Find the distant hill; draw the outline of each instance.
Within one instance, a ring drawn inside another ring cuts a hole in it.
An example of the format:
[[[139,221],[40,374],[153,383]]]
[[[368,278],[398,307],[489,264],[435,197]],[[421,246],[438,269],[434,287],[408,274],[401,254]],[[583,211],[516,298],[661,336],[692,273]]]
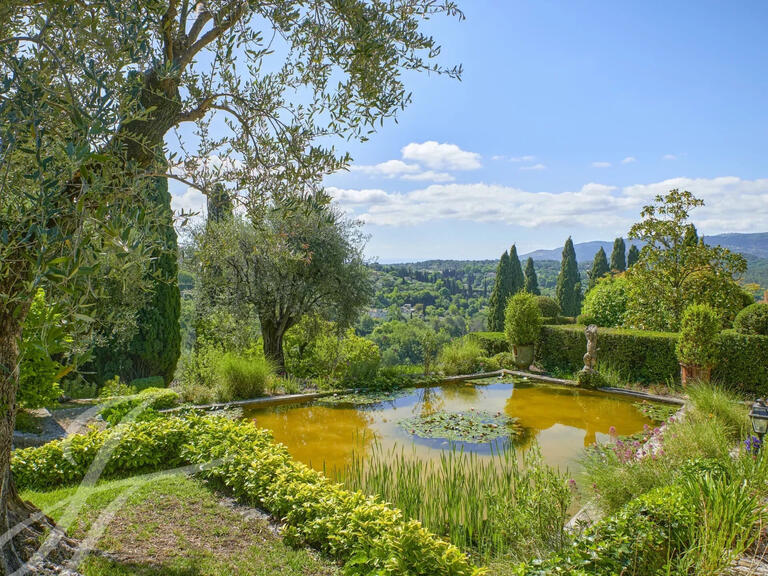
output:
[[[704,236],[705,243],[712,245],[719,245],[732,251],[740,253],[746,256],[754,256],[760,258],[768,258],[768,232],[764,233],[736,233]],[[613,241],[591,241],[574,244],[576,255],[578,261],[591,261],[601,246],[609,257],[613,247]],[[561,260],[562,246],[551,250],[542,249],[521,255],[521,260],[530,257],[537,261],[544,260]],[[624,239],[628,248],[634,242]],[[635,242],[640,248],[643,243]]]

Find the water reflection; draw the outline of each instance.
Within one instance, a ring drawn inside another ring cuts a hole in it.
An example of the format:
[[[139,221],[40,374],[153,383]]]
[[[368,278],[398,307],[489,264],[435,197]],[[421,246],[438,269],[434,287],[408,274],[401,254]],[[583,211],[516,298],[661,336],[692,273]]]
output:
[[[456,383],[418,389],[391,401],[365,407],[345,406],[324,406],[313,403],[246,409],[246,417],[254,417],[258,425],[272,430],[276,439],[286,445],[294,457],[318,469],[337,467],[341,470],[350,460],[353,449],[365,454],[374,438],[387,450],[397,445],[412,448],[420,458],[437,458],[448,445],[448,441],[416,438],[397,424],[402,420],[415,415],[427,415],[442,411],[483,410],[494,413],[501,411],[518,419],[524,433],[513,441],[517,448],[527,448],[534,439],[540,444],[545,462],[575,472],[578,457],[584,447],[598,440],[607,440],[611,426],[620,434],[633,434],[653,423],[635,408],[631,399],[608,394],[526,382],[494,382],[487,385]],[[491,453],[489,444],[464,444],[464,449],[483,454]]]

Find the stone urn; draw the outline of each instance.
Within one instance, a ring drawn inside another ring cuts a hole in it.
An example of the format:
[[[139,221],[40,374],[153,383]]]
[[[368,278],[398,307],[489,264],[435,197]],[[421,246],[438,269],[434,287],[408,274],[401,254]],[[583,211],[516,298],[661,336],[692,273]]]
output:
[[[681,382],[684,387],[690,382],[700,381],[705,382],[710,382],[712,367],[685,364],[681,362],[680,364],[681,368]]]
[[[534,360],[534,344],[528,345],[514,345],[513,350],[514,362],[517,368],[521,370],[526,370],[530,367]]]

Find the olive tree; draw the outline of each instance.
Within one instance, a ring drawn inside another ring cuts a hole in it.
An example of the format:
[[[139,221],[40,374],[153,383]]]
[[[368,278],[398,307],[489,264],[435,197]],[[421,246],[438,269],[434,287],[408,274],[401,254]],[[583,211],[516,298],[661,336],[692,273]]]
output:
[[[243,0],[146,0],[71,2],[67,0],[6,0],[0,4],[0,297],[0,534],[31,518],[32,511],[17,497],[10,472],[10,454],[18,380],[18,344],[27,313],[39,286],[51,285],[70,297],[72,314],[81,314],[94,295],[87,282],[100,270],[96,255],[111,251],[122,261],[111,273],[118,274],[158,253],[146,233],[156,208],[146,201],[158,178],[172,177],[207,191],[218,182],[243,191],[241,199],[254,218],[265,212],[271,198],[284,196],[298,184],[313,189],[324,174],[344,167],[350,159],[329,145],[337,138],[367,138],[379,122],[393,116],[411,100],[402,77],[404,71],[432,71],[458,77],[461,69],[435,65],[440,46],[421,30],[421,21],[440,14],[462,16],[453,2],[426,0],[278,0],[266,3]],[[35,525],[31,523],[2,541],[0,571],[9,574],[20,568],[26,556],[21,534]],[[175,153],[170,153],[165,142],[173,137]],[[173,132],[187,122],[191,128]]]
[[[334,321],[341,331],[352,325],[373,294],[372,284],[362,253],[364,243],[356,222],[344,218],[332,208],[306,200],[290,206],[278,205],[269,208],[262,219],[254,222],[241,217],[209,226],[200,238],[200,261],[205,263],[203,274],[208,270],[216,270],[216,289],[232,307],[252,306],[257,312],[260,322],[265,356],[275,363],[280,372],[284,369],[283,339],[287,330],[299,323],[304,316],[312,314]]]

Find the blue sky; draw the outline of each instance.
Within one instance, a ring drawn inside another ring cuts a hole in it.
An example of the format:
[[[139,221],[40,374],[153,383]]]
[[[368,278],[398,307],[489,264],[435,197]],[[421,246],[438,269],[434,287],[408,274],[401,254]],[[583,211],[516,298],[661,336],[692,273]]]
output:
[[[493,258],[515,241],[520,251],[560,246],[569,234],[577,241],[611,238],[625,233],[644,203],[670,187],[685,187],[704,199],[708,205],[693,215],[702,233],[768,231],[768,174],[764,167],[768,148],[768,39],[765,34],[768,6],[763,2],[611,2],[474,0],[461,2],[467,20],[437,19],[426,27],[443,44],[441,63],[464,65],[462,82],[416,74],[408,78],[415,102],[364,144],[347,144],[354,160],[351,172],[329,176],[325,183],[344,209],[363,220],[370,237],[367,253],[383,262],[441,258]],[[175,206],[185,205],[177,196]]]

